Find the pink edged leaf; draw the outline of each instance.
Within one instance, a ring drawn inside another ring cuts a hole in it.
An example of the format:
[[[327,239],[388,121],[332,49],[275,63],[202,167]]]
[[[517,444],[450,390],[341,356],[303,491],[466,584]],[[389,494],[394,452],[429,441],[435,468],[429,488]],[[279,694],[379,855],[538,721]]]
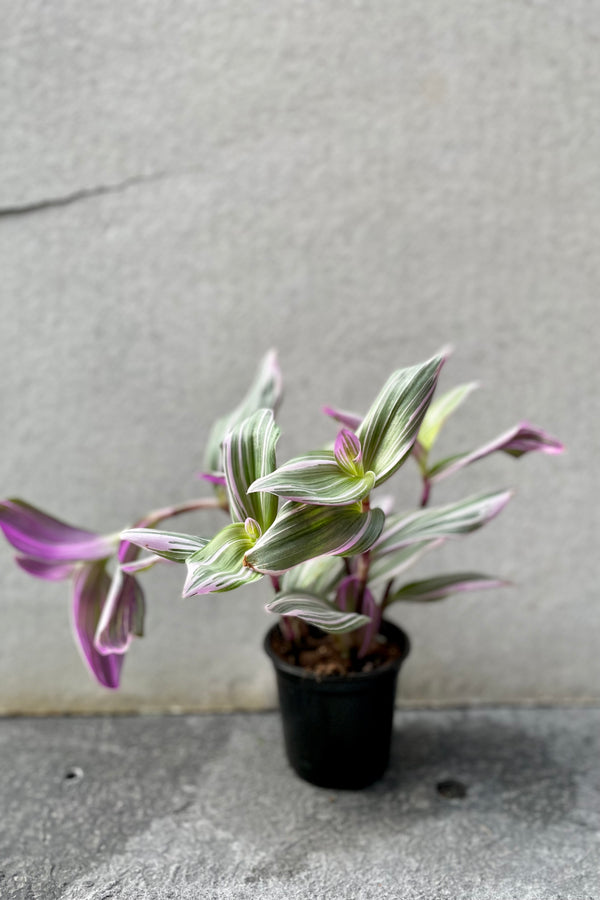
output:
[[[373,550],[373,557],[378,558],[411,544],[469,533],[481,527],[499,514],[512,496],[512,491],[503,491],[494,493],[470,497],[457,503],[423,509],[407,515],[399,514],[389,517],[386,522],[385,527]]]
[[[74,630],[84,659],[97,681],[105,687],[115,689],[119,687],[120,674],[124,658],[123,654],[113,654],[103,655],[94,647],[94,638],[101,612],[109,590],[110,580],[106,572],[104,562],[96,562],[82,566],[78,571],[74,580],[72,609]]]
[[[117,542],[117,536],[101,536],[89,531],[73,527],[49,515],[16,497],[0,502],[0,527],[9,543],[21,553],[43,562],[90,561],[109,558],[115,551]]]
[[[410,454],[435,389],[441,368],[448,354],[444,351],[423,364],[396,371],[387,381],[357,430],[357,435],[362,444],[364,469],[373,471],[376,476],[376,484],[382,483],[396,471]]]
[[[101,654],[125,654],[134,636],[142,637],[145,611],[145,602],[143,592],[137,580],[131,575],[127,574],[119,566],[112,579],[108,594],[98,621],[94,642],[95,647]]]
[[[293,592],[281,593],[265,607],[268,612],[284,616],[294,616],[326,632],[339,634],[353,631],[369,623],[367,616],[351,612],[346,612],[337,608],[324,598],[307,592]]]
[[[312,558],[327,555],[349,556],[364,552],[372,545],[382,531],[385,519],[383,512],[375,508],[364,512],[356,506],[336,508],[289,503],[284,505],[273,525],[261,536],[252,549],[246,553],[244,564],[252,569],[265,574],[278,575]]]
[[[148,555],[132,561],[120,564],[120,568],[124,573],[132,575],[148,570],[158,563],[167,563],[171,561],[157,555]]]
[[[266,530],[273,522],[277,513],[278,501],[276,496],[255,487],[250,492],[250,486],[268,478],[276,467],[276,446],[281,431],[274,421],[273,412],[269,409],[259,409],[232,428],[225,436],[222,448],[228,498],[232,519],[243,522],[248,518],[255,520],[262,530]]]
[[[122,542],[127,542],[170,561],[182,563],[190,556],[207,545],[208,540],[196,536],[174,532],[164,531],[151,528],[134,528],[125,530],[121,534]]]
[[[372,550],[368,579],[371,586],[392,580],[412,566],[426,553],[443,543],[444,539],[440,538],[436,540],[426,540],[406,545],[392,551],[383,551],[379,554],[376,549]]]
[[[249,486],[249,492],[265,491],[286,499],[299,503],[323,506],[345,506],[363,499],[369,494],[375,483],[375,475],[371,471],[363,475],[349,474],[341,469],[333,451],[324,450],[310,452],[285,463],[270,474],[256,480]]]
[[[363,417],[353,413],[336,409],[325,405],[322,409],[325,414],[354,431],[360,426]]]
[[[364,468],[362,464],[362,451],[360,442],[356,435],[349,429],[344,428],[338,433],[334,447],[334,455],[338,464],[343,471],[351,476],[356,476],[361,477],[364,473]]]
[[[193,595],[228,591],[261,578],[262,575],[246,567],[244,563],[244,556],[255,544],[255,524],[236,522],[225,527],[205,546],[187,559],[187,576],[182,595],[188,597]]]
[[[508,586],[509,582],[493,578],[477,573],[458,573],[456,574],[439,576],[407,584],[391,594],[387,601],[386,606],[392,603],[403,601],[412,602],[431,602],[441,600],[452,594],[456,593]]]
[[[540,452],[548,454],[561,454],[565,449],[563,444],[543,430],[526,422],[521,422],[493,440],[472,452],[453,456],[443,460],[432,466],[429,472],[429,477],[432,482],[436,482],[474,462],[487,456],[497,451],[502,451],[517,458],[529,452]]]

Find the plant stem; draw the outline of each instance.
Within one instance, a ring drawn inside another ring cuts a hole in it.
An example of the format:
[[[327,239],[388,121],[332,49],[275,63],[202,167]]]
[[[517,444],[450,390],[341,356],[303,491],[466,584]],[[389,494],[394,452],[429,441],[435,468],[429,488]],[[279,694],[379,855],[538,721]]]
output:
[[[142,528],[153,527],[166,519],[171,518],[186,513],[202,509],[225,509],[223,503],[213,498],[199,498],[152,511],[138,521],[133,527]]]
[[[431,489],[431,481],[426,477],[424,477],[423,482],[423,489],[421,497],[420,505],[422,508],[427,506],[429,500]]]

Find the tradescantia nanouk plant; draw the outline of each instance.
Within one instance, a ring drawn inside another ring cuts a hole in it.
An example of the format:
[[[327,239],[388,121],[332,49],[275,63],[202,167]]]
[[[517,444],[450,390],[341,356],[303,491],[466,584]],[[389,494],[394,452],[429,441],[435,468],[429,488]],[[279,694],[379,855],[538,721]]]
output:
[[[279,616],[283,635],[293,643],[308,625],[340,637],[345,652],[360,660],[374,643],[387,607],[398,602],[431,602],[458,592],[501,586],[507,582],[478,572],[457,572],[416,581],[406,571],[424,555],[447,540],[478,530],[502,511],[512,494],[505,490],[471,496],[443,506],[430,506],[431,492],[437,482],[498,450],[518,458],[531,450],[554,454],[562,452],[562,444],[535,426],[522,422],[480,448],[438,460],[431,459],[437,437],[445,421],[477,385],[461,385],[433,399],[446,355],[444,351],[421,364],[393,372],[364,416],[325,407],[323,411],[341,426],[331,448],[309,451],[278,466],[275,451],[280,432],[274,418],[281,398],[281,376],[274,352],[266,355],[245,398],[233,412],[215,422],[206,447],[204,478],[212,485],[214,495],[153,511],[125,530],[106,536],[73,527],[16,498],[0,502],[0,527],[18,554],[15,561],[30,575],[49,580],[73,579],[73,626],[81,651],[94,676],[104,687],[118,688],[124,655],[134,636],[143,636],[144,596],[137,575],[161,561],[185,566],[184,596],[228,591],[267,577],[275,592],[266,609]],[[389,498],[381,498],[378,489],[410,460],[420,477],[420,504],[411,511],[391,512]],[[220,507],[230,520],[213,536],[196,536],[163,529],[161,523],[184,512]]]

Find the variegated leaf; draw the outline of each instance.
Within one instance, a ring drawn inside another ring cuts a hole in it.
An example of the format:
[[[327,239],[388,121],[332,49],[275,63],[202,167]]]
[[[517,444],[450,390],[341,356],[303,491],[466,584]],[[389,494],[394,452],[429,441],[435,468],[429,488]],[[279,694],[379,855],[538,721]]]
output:
[[[482,526],[496,516],[504,507],[512,495],[511,490],[472,497],[459,502],[439,507],[433,507],[421,510],[408,515],[397,514],[388,518],[384,529],[373,550],[373,559],[377,558],[405,546],[426,540],[434,540],[471,532]]]
[[[507,586],[508,582],[475,573],[459,573],[451,575],[443,575],[407,584],[391,594],[387,601],[386,606],[391,603],[403,601],[414,602],[431,602],[443,599],[450,595],[455,593]]]
[[[246,554],[245,565],[263,573],[277,575],[311,558],[324,555],[337,555],[341,556],[358,554],[368,550],[382,531],[385,517],[381,509],[373,509],[362,512],[357,506],[336,508],[305,505],[290,503],[283,507],[273,525],[257,542],[253,549]]]
[[[364,469],[375,472],[376,484],[380,484],[392,475],[404,461],[411,451],[436,386],[440,370],[446,357],[443,353],[422,364],[395,372],[386,383],[357,430],[357,435],[362,444]]]
[[[341,469],[332,450],[310,451],[304,456],[295,458],[282,465],[271,474],[257,480],[250,486],[249,491],[267,491],[278,496],[301,503],[325,506],[345,506],[363,499],[368,495],[375,483],[375,475],[371,471],[362,476],[349,474]]]
[[[478,387],[478,383],[473,382],[464,385],[460,385],[445,393],[432,401],[425,415],[418,433],[418,441],[427,454],[433,445],[443,425],[447,419],[472,391]]]
[[[244,566],[244,554],[254,546],[253,526],[247,527],[245,523],[236,522],[225,527],[205,546],[187,559],[188,574],[183,591],[184,597],[200,594],[229,591],[242,585],[259,579],[262,575]]]
[[[526,422],[522,422],[493,440],[472,452],[456,455],[445,459],[435,464],[429,471],[429,477],[432,482],[436,482],[474,462],[487,456],[497,451],[502,451],[517,458],[528,452],[536,451],[551,454],[561,454],[564,450],[564,445],[543,430]]]
[[[378,553],[376,547],[372,551],[368,577],[368,581],[371,586],[394,579],[418,561],[423,555],[442,543],[442,539],[416,542],[392,551]]]
[[[281,580],[282,590],[288,592],[294,590],[303,590],[323,596],[327,596],[335,587],[345,571],[344,561],[339,557],[331,556],[322,556],[305,561],[284,573]]]
[[[277,513],[278,499],[273,494],[260,491],[248,493],[250,485],[258,479],[268,478],[275,468],[275,447],[281,431],[274,421],[273,412],[269,409],[260,409],[234,427],[223,439],[223,460],[230,511],[233,519],[244,522],[249,516],[258,522],[262,530],[266,530],[273,522]]]
[[[280,615],[296,617],[329,633],[347,633],[368,624],[371,620],[365,615],[341,611],[325,599],[312,593],[291,591],[287,593],[281,593],[271,602],[266,607],[267,611]]]
[[[259,409],[268,408],[277,411],[282,395],[282,379],[276,353],[272,350],[267,353],[263,359],[253,382],[241,403],[229,414],[216,421],[210,433],[205,453],[205,469],[211,472],[223,472],[221,461],[221,444],[228,431]]]
[[[208,540],[191,535],[173,532],[163,531],[156,529],[134,528],[121,532],[121,540],[127,541],[168,560],[181,563],[185,562],[189,556],[208,545]]]

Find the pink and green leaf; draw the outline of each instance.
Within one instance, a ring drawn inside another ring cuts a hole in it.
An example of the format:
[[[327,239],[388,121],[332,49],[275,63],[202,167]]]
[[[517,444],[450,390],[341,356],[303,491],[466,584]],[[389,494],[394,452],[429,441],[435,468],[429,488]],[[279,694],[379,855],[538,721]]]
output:
[[[508,586],[509,582],[493,578],[477,573],[459,573],[450,575],[443,575],[407,584],[391,594],[386,602],[386,606],[392,603],[404,601],[409,602],[432,602],[440,600],[456,593]]]
[[[392,374],[362,421],[356,433],[362,445],[364,468],[375,472],[377,485],[382,483],[396,471],[410,454],[422,422],[432,398],[446,354],[442,353],[420,365],[400,370]]]
[[[134,636],[143,637],[145,609],[144,594],[137,580],[131,575],[126,573],[119,567],[112,578],[109,590],[98,621],[94,641],[95,649],[102,654],[125,654]]]
[[[441,544],[443,539],[426,540],[406,545],[392,551],[378,552],[377,547],[372,550],[368,577],[368,581],[371,586],[395,579],[419,560],[423,555]]]
[[[326,632],[338,634],[350,632],[368,624],[371,620],[365,615],[340,610],[324,598],[308,592],[293,592],[281,593],[265,607],[268,612],[284,616],[294,616]]]
[[[339,508],[314,506],[289,503],[284,506],[270,529],[262,535],[253,548],[246,553],[245,564],[252,569],[267,574],[278,575],[289,569],[314,557],[325,555],[349,556],[361,553],[369,549],[379,536],[383,528],[385,517],[380,509],[372,509],[364,512],[357,506]]]
[[[230,511],[233,519],[242,522],[249,517],[258,522],[262,530],[266,530],[273,522],[277,513],[278,502],[277,497],[254,487],[249,493],[250,486],[270,477],[276,466],[275,449],[280,433],[279,427],[275,423],[271,409],[260,409],[238,424],[223,439],[223,460]]]
[[[471,497],[457,503],[423,509],[408,515],[399,514],[389,517],[382,533],[373,550],[374,559],[416,542],[429,541],[469,533],[481,527],[492,519],[501,511],[512,496],[511,490]]]
[[[472,463],[498,451],[504,452],[517,458],[529,452],[540,452],[553,455],[562,453],[565,449],[563,444],[543,430],[526,422],[522,422],[483,446],[469,453],[460,454],[445,459],[435,464],[429,471],[429,477],[432,482],[437,482]]]
[[[121,532],[121,539],[137,546],[165,559],[175,562],[183,563],[193,554],[200,550],[208,544],[208,540],[192,535],[149,528],[133,528]]]
[[[214,592],[225,592],[259,579],[262,575],[244,565],[244,555],[254,547],[254,540],[249,534],[245,523],[237,522],[225,527],[204,547],[188,558],[186,562],[188,571],[183,591],[183,597]]]
[[[323,450],[310,452],[287,462],[270,474],[258,479],[250,486],[249,491],[266,491],[286,499],[305,504],[325,506],[345,506],[363,499],[369,494],[375,483],[375,475],[371,471],[361,476],[348,474],[341,469],[333,451]]]

